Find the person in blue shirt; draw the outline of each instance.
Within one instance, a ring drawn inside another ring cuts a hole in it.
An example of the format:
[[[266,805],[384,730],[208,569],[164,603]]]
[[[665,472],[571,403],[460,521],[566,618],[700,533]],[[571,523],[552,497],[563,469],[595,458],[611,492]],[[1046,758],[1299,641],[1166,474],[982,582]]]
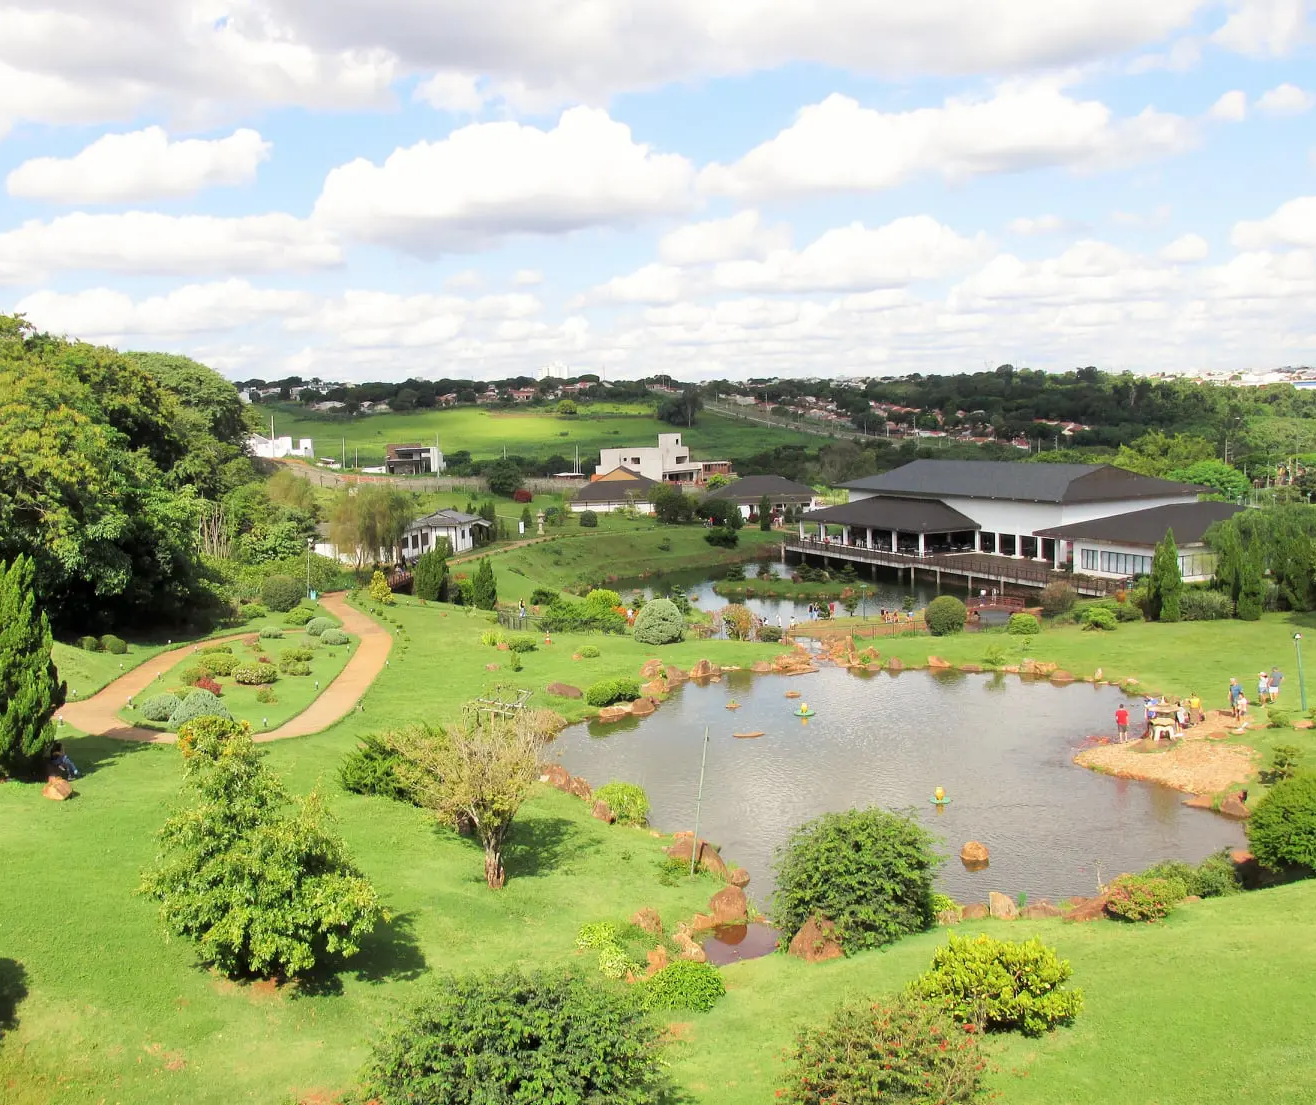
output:
[[[1281,671],[1277,667],[1273,667],[1269,677],[1269,691],[1271,703],[1277,703],[1281,684],[1284,677]]]

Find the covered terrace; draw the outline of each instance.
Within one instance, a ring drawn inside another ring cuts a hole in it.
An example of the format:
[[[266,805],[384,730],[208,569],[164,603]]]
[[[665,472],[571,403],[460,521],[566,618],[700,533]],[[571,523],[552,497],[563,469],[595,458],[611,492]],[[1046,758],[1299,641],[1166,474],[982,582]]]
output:
[[[967,516],[937,500],[926,499],[874,497],[822,508],[802,514],[799,523],[799,540],[832,543],[827,527],[840,527],[840,545],[920,557],[943,553],[980,551],[979,526]],[[807,529],[817,526],[815,539]]]

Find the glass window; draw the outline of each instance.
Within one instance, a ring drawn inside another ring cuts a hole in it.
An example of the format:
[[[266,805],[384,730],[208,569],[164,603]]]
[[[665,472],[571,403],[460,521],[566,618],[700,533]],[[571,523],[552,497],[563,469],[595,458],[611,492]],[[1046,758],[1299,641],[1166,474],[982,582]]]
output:
[[[1084,570],[1098,570],[1098,550],[1084,547],[1081,551],[1081,568]]]

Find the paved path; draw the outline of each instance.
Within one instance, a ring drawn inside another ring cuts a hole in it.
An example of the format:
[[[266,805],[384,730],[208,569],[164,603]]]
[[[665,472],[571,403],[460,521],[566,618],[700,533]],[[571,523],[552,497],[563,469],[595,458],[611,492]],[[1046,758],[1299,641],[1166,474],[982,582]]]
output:
[[[376,622],[348,604],[342,594],[320,595],[320,603],[343,622],[344,629],[360,638],[356,649],[341,673],[308,708],[274,730],[253,736],[255,741],[263,742],[318,733],[349,713],[385,666],[392,644],[392,637]],[[196,648],[191,644],[159,654],[120,677],[87,700],[67,704],[60,713],[66,723],[84,732],[119,739],[153,743],[174,743],[177,735],[130,725],[117,716],[119,709],[154,683],[158,675],[170,670]],[[206,641],[206,645],[242,640],[248,633]]]

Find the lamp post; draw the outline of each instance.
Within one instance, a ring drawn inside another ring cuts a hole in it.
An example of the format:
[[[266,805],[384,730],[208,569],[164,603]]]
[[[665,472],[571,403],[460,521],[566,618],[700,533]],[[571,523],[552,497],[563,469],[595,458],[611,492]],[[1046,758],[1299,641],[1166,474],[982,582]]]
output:
[[[306,573],[306,596],[309,600],[311,596],[311,585],[310,581],[311,563],[311,553],[314,546],[315,537],[307,537],[307,544]]]
[[[1303,638],[1301,633],[1295,633],[1294,637],[1298,676],[1301,708],[1304,713],[1307,711],[1307,702],[1301,654],[1301,642]]]

